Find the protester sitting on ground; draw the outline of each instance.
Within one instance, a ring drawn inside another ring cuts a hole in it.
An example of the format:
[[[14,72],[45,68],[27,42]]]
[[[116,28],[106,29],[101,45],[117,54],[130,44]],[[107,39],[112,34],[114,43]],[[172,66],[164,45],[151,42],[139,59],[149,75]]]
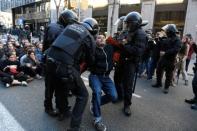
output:
[[[5,58],[5,51],[3,47],[5,46],[3,44],[0,40],[0,60],[4,60]]]
[[[0,65],[0,69],[4,72],[9,74],[13,76],[13,78],[21,82],[23,84],[21,85],[27,86],[27,82],[26,82],[28,77],[25,75],[20,65],[20,63],[17,59],[16,54],[15,52],[9,52],[7,55],[7,59],[1,62]]]
[[[11,75],[0,70],[0,78],[1,80],[5,86],[6,87],[8,88],[9,87],[17,85],[23,85],[24,83],[23,81],[23,83],[15,79],[14,79],[13,75]]]
[[[43,46],[41,42],[37,42],[35,46],[36,46],[35,50],[35,54],[36,56],[40,63],[42,61],[43,55],[42,51],[43,47]]]
[[[36,77],[37,79],[41,79],[42,77],[41,78],[42,71],[42,67],[41,69],[40,63],[36,57],[34,51],[30,49],[27,51],[27,54],[25,58],[24,56],[23,60],[22,58],[20,62],[21,62],[21,66],[22,66],[25,73],[26,74],[30,76],[31,77]]]

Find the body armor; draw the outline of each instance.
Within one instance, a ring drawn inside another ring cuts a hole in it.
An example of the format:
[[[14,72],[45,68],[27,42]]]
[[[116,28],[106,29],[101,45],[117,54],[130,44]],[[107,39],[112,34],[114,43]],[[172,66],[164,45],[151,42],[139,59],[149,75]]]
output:
[[[90,45],[86,45],[84,44],[94,43],[93,37],[90,34],[85,27],[82,26],[84,25],[75,24],[71,24],[73,25],[68,25],[52,44],[52,48],[49,50],[48,55],[53,58],[57,61],[65,64],[72,65],[78,65],[82,56],[85,55],[83,51],[80,51],[84,48],[82,47],[87,47]],[[91,39],[90,40],[90,42],[85,42],[83,41],[87,38]],[[89,48],[91,48],[90,46]]]

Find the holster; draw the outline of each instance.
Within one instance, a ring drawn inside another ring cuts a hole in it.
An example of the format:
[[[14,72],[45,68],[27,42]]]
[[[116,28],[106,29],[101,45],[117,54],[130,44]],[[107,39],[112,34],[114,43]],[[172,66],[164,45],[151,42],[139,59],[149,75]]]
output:
[[[74,80],[73,67],[70,65],[65,64],[61,63],[57,63],[56,73],[57,77],[59,77],[62,81],[63,82],[67,82],[65,83],[69,82],[73,82]]]

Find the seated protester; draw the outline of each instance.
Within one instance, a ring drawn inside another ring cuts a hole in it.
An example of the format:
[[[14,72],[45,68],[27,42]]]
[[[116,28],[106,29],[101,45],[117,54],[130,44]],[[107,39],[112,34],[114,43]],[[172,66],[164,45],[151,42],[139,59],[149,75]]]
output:
[[[92,94],[92,103],[90,108],[93,113],[94,119],[94,125],[97,131],[104,131],[106,130],[106,126],[102,123],[101,118],[101,111],[100,106],[106,104],[111,101],[115,102],[117,99],[117,92],[115,86],[113,82],[109,76],[110,73],[113,68],[113,59],[112,61],[113,53],[113,47],[110,45],[105,45],[105,37],[102,35],[98,35],[96,41],[97,45],[95,53],[95,61],[94,65],[91,69],[90,68],[91,72],[89,76],[89,83],[93,93]],[[105,95],[102,96],[102,90],[104,91]]]
[[[15,79],[21,82],[22,85],[27,86],[27,81],[26,83],[27,77],[24,73],[23,71],[22,73],[22,68],[20,67],[20,63],[17,59],[15,52],[11,52],[7,54],[7,59],[1,62],[0,67],[1,70],[6,73],[10,75],[12,75],[13,79]]]
[[[22,85],[25,84],[21,82],[15,79],[14,79],[13,75],[6,73],[0,70],[0,78],[3,83],[6,87],[9,87],[17,85]]]
[[[43,57],[43,53],[42,52],[43,46],[41,42],[37,42],[35,52],[36,57],[38,58],[39,62],[41,62]]]
[[[35,49],[33,45],[30,45],[23,47],[23,53],[21,53],[20,57],[19,55],[19,60],[21,65],[24,65],[23,61],[24,61],[25,58],[26,60],[28,50],[36,51],[35,50]]]
[[[5,58],[5,51],[3,47],[5,46],[3,44],[0,40],[0,60],[4,60]]]
[[[16,47],[11,43],[13,42],[8,42],[7,46],[6,53],[12,52],[16,52],[16,56],[18,57],[20,53],[17,49],[16,51]]]
[[[41,78],[42,68],[40,67],[40,63],[37,59],[33,50],[28,50],[26,57],[23,58],[25,59],[21,59],[21,66],[22,66],[25,73],[26,74],[30,76],[31,77],[36,77],[37,79],[41,79],[42,77]]]

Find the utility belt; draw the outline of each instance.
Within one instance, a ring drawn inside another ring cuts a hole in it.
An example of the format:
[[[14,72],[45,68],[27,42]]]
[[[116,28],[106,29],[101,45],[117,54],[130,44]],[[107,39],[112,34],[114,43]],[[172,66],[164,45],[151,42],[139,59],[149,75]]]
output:
[[[64,82],[70,82],[74,81],[74,80],[73,65],[66,64],[58,61],[52,58],[47,56],[47,61],[48,63],[52,63],[56,65],[56,70],[55,68],[56,76],[62,80]]]

